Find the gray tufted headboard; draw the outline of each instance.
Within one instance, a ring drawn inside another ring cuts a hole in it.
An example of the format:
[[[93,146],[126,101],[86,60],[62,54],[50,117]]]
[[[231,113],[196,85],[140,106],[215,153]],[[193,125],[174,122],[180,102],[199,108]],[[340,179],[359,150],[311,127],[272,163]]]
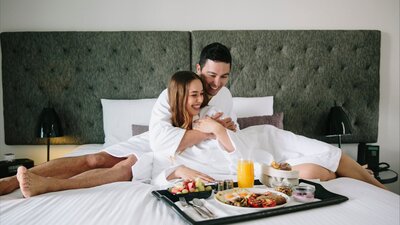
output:
[[[144,32],[137,31],[127,32],[23,32],[1,33],[4,118],[6,144],[38,144],[39,140],[33,135],[36,121],[42,108],[50,102],[60,115],[67,136],[59,141],[59,144],[104,143],[104,138],[100,98],[119,99],[134,99],[156,97],[164,89],[171,74],[176,71],[193,69],[202,47],[211,42],[218,41],[230,47],[234,59],[230,81],[228,85],[234,96],[259,96],[274,95],[274,112],[285,112],[284,124],[286,129],[300,134],[330,142],[337,141],[323,137],[325,122],[330,108],[336,102],[347,110],[353,125],[353,135],[344,137],[342,142],[376,142],[378,133],[379,97],[380,32],[363,30],[339,31],[302,30],[280,31],[268,30],[252,31],[242,31]]]

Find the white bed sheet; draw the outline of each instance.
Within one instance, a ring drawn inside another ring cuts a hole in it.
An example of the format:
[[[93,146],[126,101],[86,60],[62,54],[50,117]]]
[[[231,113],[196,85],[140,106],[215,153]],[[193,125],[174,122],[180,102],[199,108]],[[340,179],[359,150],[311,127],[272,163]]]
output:
[[[156,199],[150,192],[156,190],[155,186],[134,181],[135,182],[119,182],[100,186],[92,188],[72,190],[49,193],[27,199],[23,198],[21,192],[17,190],[5,196],[0,196],[0,224],[97,224],[146,224],[185,224],[183,220],[165,203]],[[362,225],[377,224],[394,225],[400,223],[399,211],[400,199],[399,195],[376,187],[360,181],[348,178],[339,178],[334,180],[320,183],[328,190],[346,196],[350,199],[340,204],[314,209],[245,222],[238,224],[262,224],[277,225],[288,224],[307,225],[316,224],[331,225],[343,224]],[[72,152],[70,156],[95,152],[103,147],[100,145],[87,145],[84,151]]]

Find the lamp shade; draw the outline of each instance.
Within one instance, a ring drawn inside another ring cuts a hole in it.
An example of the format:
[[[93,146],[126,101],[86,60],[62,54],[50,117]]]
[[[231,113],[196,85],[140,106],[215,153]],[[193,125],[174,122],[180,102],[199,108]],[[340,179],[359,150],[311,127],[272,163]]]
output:
[[[44,108],[41,113],[39,119],[37,134],[38,137],[43,138],[58,137],[63,136],[63,132],[59,117],[54,109],[55,108]]]
[[[332,136],[336,136],[347,135],[352,133],[352,127],[349,119],[343,108],[340,106],[335,106],[330,109],[330,112],[328,118],[328,122],[327,126],[326,135],[328,137]]]

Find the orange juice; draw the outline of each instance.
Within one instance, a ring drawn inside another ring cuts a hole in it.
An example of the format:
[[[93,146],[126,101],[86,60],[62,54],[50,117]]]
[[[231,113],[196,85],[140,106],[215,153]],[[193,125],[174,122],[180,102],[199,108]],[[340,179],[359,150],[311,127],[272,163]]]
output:
[[[252,160],[246,160],[242,159],[238,161],[237,175],[238,181],[238,187],[243,188],[250,188],[254,186],[254,165]]]

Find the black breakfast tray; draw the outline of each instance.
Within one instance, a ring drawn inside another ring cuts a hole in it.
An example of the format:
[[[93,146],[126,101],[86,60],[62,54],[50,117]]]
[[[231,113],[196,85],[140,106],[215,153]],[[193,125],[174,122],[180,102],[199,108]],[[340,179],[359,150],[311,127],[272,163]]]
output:
[[[322,200],[313,202],[290,206],[273,209],[251,213],[245,214],[206,220],[200,221],[196,221],[194,220],[180,209],[175,203],[175,202],[180,200],[167,190],[162,190],[152,191],[152,194],[159,199],[163,201],[173,209],[183,219],[190,224],[199,225],[223,224],[232,223],[243,221],[247,221],[262,218],[294,212],[316,208],[340,203],[348,200],[349,199],[345,196],[330,192],[321,185],[310,181],[300,179],[300,183],[305,183],[310,184],[315,186],[315,198]],[[255,185],[261,184],[259,180],[255,180]],[[235,182],[235,186],[237,185]]]

